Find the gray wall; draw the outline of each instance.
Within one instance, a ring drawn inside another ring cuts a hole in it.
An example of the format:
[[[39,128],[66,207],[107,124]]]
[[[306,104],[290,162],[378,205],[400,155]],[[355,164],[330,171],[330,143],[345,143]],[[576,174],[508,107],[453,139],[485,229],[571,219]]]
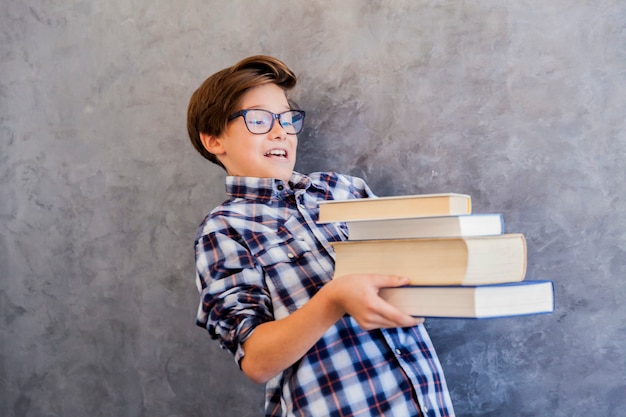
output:
[[[245,380],[232,359],[194,323],[198,298],[194,282],[192,241],[195,228],[207,211],[223,200],[223,173],[196,154],[186,138],[185,117],[189,94],[210,74],[250,54],[269,53],[286,61],[302,77],[296,99],[308,112],[306,133],[301,134],[298,171],[335,170],[364,177],[379,195],[458,191],[472,195],[476,212],[503,212],[508,231],[524,233],[528,240],[528,279],[554,279],[558,306],[553,315],[485,321],[433,320],[427,322],[445,369],[458,416],[626,416],[626,283],[625,159],[626,155],[626,4],[622,1],[561,0],[543,1],[267,1],[115,0],[111,1],[3,0],[0,14],[0,416],[259,416],[262,408],[262,387]]]

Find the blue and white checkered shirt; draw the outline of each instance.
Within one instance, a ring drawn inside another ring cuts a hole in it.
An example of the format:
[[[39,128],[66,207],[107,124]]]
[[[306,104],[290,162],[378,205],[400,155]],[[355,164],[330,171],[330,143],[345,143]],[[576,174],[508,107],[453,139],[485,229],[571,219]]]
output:
[[[227,177],[226,186],[230,199],[212,211],[201,224],[195,241],[198,288],[202,295],[196,323],[204,328],[240,361],[245,353],[241,347],[259,324],[284,317],[301,307],[326,283],[332,279],[334,268],[334,252],[329,242],[347,239],[347,230],[343,224],[317,224],[319,200],[375,197],[362,179],[331,173],[315,173],[307,176],[294,172],[289,182],[265,178]],[[266,383],[266,416],[416,416],[441,417],[455,415],[441,366],[426,329],[421,325],[415,327],[364,331],[350,316],[344,316],[296,363]]]

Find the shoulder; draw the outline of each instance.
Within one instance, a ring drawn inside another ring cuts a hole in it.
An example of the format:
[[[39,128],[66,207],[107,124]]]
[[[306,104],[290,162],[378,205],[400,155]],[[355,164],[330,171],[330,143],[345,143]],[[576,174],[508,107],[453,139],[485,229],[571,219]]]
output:
[[[244,205],[238,204],[233,204],[227,201],[211,210],[204,218],[197,228],[196,237],[196,242],[203,236],[219,234],[223,235],[232,236],[235,230],[244,228],[248,225],[250,221],[246,212]]]
[[[333,172],[316,172],[308,175],[314,184],[319,187],[324,188],[329,192],[329,199],[338,199],[336,200],[373,197],[374,195],[370,188],[362,178]]]

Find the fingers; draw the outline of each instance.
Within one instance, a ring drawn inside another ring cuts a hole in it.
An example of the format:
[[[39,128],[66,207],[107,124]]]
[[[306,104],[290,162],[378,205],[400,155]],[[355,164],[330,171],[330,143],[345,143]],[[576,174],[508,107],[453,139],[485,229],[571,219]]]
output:
[[[371,275],[372,279],[377,288],[392,287],[397,287],[407,285],[409,284],[409,280],[407,277],[403,277],[394,275]]]
[[[343,276],[331,281],[330,285],[334,287],[333,292],[343,310],[354,318],[363,329],[370,330],[378,328],[411,327],[423,323],[424,319],[410,316],[379,297],[378,292],[381,288],[390,287],[397,287],[409,284],[409,278],[391,275],[363,274],[354,274]]]
[[[378,328],[413,327],[424,322],[424,318],[415,318],[401,311],[381,298],[376,297],[367,308],[367,313],[359,315],[352,315],[358,321],[360,326],[368,330]]]
[[[406,314],[390,304],[384,301],[385,306],[386,318],[396,323],[393,327],[406,327],[418,325],[424,323],[425,319],[421,317],[417,318]],[[407,277],[395,276],[382,276],[382,281],[384,284],[379,288],[390,287],[399,287],[409,284],[409,280]]]
[[[417,318],[409,316],[401,319],[391,320],[382,316],[373,317],[369,319],[362,317],[352,316],[358,323],[360,327],[366,330],[371,330],[383,328],[413,327],[422,324],[425,320],[422,318]]]
[[[424,319],[422,318],[416,318],[409,315],[401,311],[392,305],[381,299],[381,304],[378,310],[386,325],[380,327],[411,327],[423,323]]]

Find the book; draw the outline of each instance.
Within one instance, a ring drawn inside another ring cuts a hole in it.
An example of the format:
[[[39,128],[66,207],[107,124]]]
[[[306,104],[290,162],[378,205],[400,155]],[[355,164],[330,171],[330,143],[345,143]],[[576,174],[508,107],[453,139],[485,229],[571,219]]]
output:
[[[477,236],[499,235],[504,233],[504,223],[502,214],[473,214],[471,215],[413,218],[384,219],[380,220],[358,220],[346,222],[349,233],[348,240],[363,240],[386,239],[441,237],[454,237]]]
[[[517,283],[510,283],[494,285],[474,286],[415,286],[381,289],[379,293],[381,297],[404,312],[417,317],[476,318],[490,318],[549,313],[554,311],[554,290],[552,281],[525,281]]]
[[[346,241],[332,243],[335,253],[335,277],[355,273],[389,274],[408,277],[411,285],[476,285],[523,281],[526,271],[526,241],[521,233],[492,236],[449,238],[430,238]]]
[[[356,220],[413,217],[428,217],[471,214],[471,200],[469,195],[453,193],[445,194],[428,194],[382,197],[353,199],[347,200],[327,200],[319,202],[319,217],[318,222],[322,223],[351,221]]]

